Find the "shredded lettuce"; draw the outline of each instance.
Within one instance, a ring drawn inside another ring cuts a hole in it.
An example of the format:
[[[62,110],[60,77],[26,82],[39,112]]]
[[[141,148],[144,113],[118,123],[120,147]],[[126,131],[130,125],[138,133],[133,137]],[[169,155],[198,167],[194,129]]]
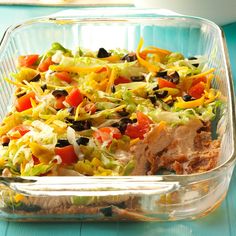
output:
[[[185,59],[184,58],[184,57],[181,53],[177,52],[173,52],[175,53],[171,53],[166,56],[164,60],[166,64],[168,64],[173,63],[177,61]]]
[[[45,164],[41,163],[37,165],[28,166],[30,167],[26,168],[25,169],[21,174],[23,176],[38,176],[46,173],[52,169],[53,165],[54,164]]]
[[[54,55],[57,51],[62,51],[65,56],[73,57],[71,56],[73,56],[71,50],[64,48],[60,43],[56,42],[55,42],[51,45],[51,49],[48,49],[50,50],[46,53],[46,57],[50,57]]]
[[[71,58],[73,57],[68,57],[64,56],[61,61],[60,64],[60,65],[67,66],[87,67],[92,66],[90,67],[95,67],[101,65],[106,65],[106,62],[103,61],[99,59],[90,57],[84,57],[86,56],[81,57],[77,57]]]
[[[38,73],[39,72],[35,70],[30,68],[24,67],[20,68],[20,69],[18,73],[11,73],[11,75],[16,81],[21,82],[24,80],[29,81],[33,79]]]
[[[126,176],[130,175],[134,169],[135,167],[135,161],[134,160],[130,160],[126,166],[125,167],[123,171],[123,175]]]
[[[102,110],[109,109],[116,107],[116,104],[115,104],[111,102],[100,102],[96,103],[96,106],[98,110]]]
[[[144,113],[145,112],[151,117],[153,121],[157,122],[164,121],[171,125],[176,125],[185,124],[189,122],[192,119],[196,118],[201,120],[205,122],[210,121],[215,118],[216,112],[216,108],[220,106],[222,102],[216,101],[214,102],[201,107],[188,109],[177,109],[173,108],[168,111],[163,111],[162,109],[158,108],[149,112],[147,112],[147,110],[144,111],[145,108],[143,108]]]

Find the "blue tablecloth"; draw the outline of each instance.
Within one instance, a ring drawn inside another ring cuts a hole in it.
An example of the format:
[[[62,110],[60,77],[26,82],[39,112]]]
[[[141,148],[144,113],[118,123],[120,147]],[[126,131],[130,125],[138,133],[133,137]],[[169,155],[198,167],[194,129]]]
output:
[[[88,236],[92,235],[97,236],[107,235],[112,236],[143,236],[155,236],[159,235],[172,236],[203,236],[207,235],[222,236],[236,236],[236,173],[235,171],[232,179],[229,192],[226,199],[219,208],[209,215],[203,218],[193,221],[168,222],[160,223],[87,223],[26,223],[0,222],[0,235],[11,236],[17,235],[30,236],[40,236],[44,235],[49,236],[80,236]],[[1,38],[6,28],[10,25],[34,17],[51,14],[66,9],[61,7],[54,7],[10,6],[0,6],[0,36]],[[233,75],[236,81],[236,23],[234,23],[223,27],[226,37],[230,58]]]

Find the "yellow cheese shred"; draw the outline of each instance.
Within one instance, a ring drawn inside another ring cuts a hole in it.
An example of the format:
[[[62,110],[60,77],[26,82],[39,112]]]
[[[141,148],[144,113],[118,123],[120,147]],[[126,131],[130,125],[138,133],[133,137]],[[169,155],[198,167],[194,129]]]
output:
[[[146,48],[141,52],[140,53],[141,55],[146,57],[149,54],[153,54],[154,60],[154,61],[159,62],[160,62],[163,57],[171,53],[170,51],[162,49],[152,46]]]
[[[175,107],[177,108],[181,108],[184,109],[198,107],[203,105],[204,104],[204,100],[205,96],[202,96],[201,98],[191,101],[186,102],[180,97],[177,98],[177,101],[179,101],[175,103]]]
[[[14,201],[17,203],[21,201],[25,198],[24,195],[20,194],[16,194],[14,197]]]
[[[74,120],[77,121],[79,117],[79,113],[82,106],[83,108],[84,103],[85,105],[85,100],[84,100],[77,106],[76,110]]]
[[[153,50],[157,53],[166,55],[171,54],[171,51],[164,49],[159,48],[154,46],[150,46],[145,49]]]
[[[139,138],[134,138],[136,139],[132,139],[130,142],[130,146],[132,146],[138,143],[140,140]]]
[[[50,124],[51,123],[57,119],[57,116],[55,115],[49,115],[48,114],[48,118],[46,118],[47,116],[43,116],[45,120],[45,117],[46,119],[45,124],[46,122],[46,124]],[[39,117],[42,118],[42,116]]]
[[[95,102],[93,95],[90,94],[84,90],[80,88],[79,88],[82,94],[86,96],[90,101]]]
[[[219,97],[220,97],[221,92],[220,94],[220,92],[213,89],[211,89],[208,91],[205,90],[205,94],[206,98],[204,102],[204,104],[208,104],[214,101]]]
[[[160,67],[152,64],[145,60],[140,56],[140,51],[143,45],[144,41],[144,40],[145,39],[141,38],[137,48],[136,53],[138,60],[141,65],[145,67],[151,72],[158,72],[160,69]]]
[[[23,87],[28,88],[28,86],[23,84],[19,82],[13,81],[7,78],[4,78],[4,80],[5,80],[9,83],[14,85],[18,87]]]
[[[55,71],[63,71],[77,73],[87,73],[94,72],[98,72],[105,66],[90,67],[86,67],[70,66],[55,65],[51,65],[49,68],[50,70]]]
[[[214,72],[215,70],[216,69],[212,68],[208,70],[199,74],[188,77],[188,79],[194,79],[199,78],[205,76]]]
[[[211,86],[211,82],[214,77],[214,74],[210,74],[207,78],[206,89],[206,91],[210,91],[209,90]]]
[[[120,60],[120,57],[117,55],[113,55],[105,58],[100,58],[100,60],[112,62],[116,62]]]
[[[172,100],[172,95],[170,95],[162,100],[165,102],[167,102]]]
[[[176,88],[173,88],[165,87],[158,90],[159,91],[167,91],[169,95],[176,95],[180,93],[180,90]]]
[[[106,89],[106,93],[110,93],[109,94],[111,93],[111,89],[113,85],[115,80],[117,77],[117,70],[114,66],[111,71],[111,72],[108,82]]]

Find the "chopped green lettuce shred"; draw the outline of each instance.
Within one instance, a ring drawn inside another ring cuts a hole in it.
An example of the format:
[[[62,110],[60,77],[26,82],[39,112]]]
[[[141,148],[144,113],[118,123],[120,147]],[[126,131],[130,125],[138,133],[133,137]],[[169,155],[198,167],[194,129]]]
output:
[[[61,43],[55,42],[51,45],[51,48],[49,50],[48,52],[47,50],[46,57],[50,57],[54,55],[57,51],[59,51],[63,52],[63,55],[66,56],[72,57],[73,56],[71,50],[67,49],[60,44]]]

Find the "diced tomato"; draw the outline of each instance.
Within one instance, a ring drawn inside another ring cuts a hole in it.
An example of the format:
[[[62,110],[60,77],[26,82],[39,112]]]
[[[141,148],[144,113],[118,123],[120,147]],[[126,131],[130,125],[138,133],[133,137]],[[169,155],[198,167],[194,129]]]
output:
[[[77,107],[83,100],[83,96],[78,88],[74,88],[69,94],[66,98],[65,100],[70,106]]]
[[[150,124],[152,124],[153,123],[151,119],[143,113],[141,112],[137,112],[137,123],[133,124],[128,124],[126,129],[125,134],[131,138],[138,138],[143,139],[145,134],[150,130]]]
[[[139,55],[142,59],[146,60],[147,56],[147,53],[141,52],[140,51]]]
[[[30,67],[34,65],[37,61],[39,57],[39,55],[35,54],[31,54],[33,55],[19,56],[18,58],[18,62],[19,66],[24,67]]]
[[[49,66],[53,64],[53,60],[52,62],[51,57],[49,57],[47,58],[39,64],[38,69],[39,71],[44,72],[48,70],[49,68]]]
[[[159,88],[166,88],[164,87],[172,88],[176,88],[176,85],[173,83],[169,81],[159,77],[157,80],[158,82]]]
[[[98,73],[107,72],[108,70],[108,68],[106,67],[102,67],[102,68],[95,72]]]
[[[206,83],[207,81],[206,77],[198,77],[200,78],[195,78],[192,82],[191,86],[193,86],[201,82]]]
[[[55,110],[56,109],[61,109],[65,108],[65,105],[63,103],[65,100],[65,96],[63,96],[56,98]]]
[[[78,86],[78,82],[74,80],[70,83],[70,85],[75,87]]]
[[[122,137],[121,133],[119,129],[114,127],[104,127],[100,128],[93,133],[93,137],[99,141],[101,143],[107,142],[107,146],[108,146],[112,143],[112,139],[120,139]]]
[[[40,160],[36,157],[33,155],[32,154],[32,158],[34,162],[34,165],[40,164]]]
[[[18,112],[22,112],[23,111],[31,108],[32,107],[31,103],[31,99],[35,99],[35,93],[33,92],[31,92],[27,94],[22,96],[16,100],[16,109]]]
[[[62,164],[69,164],[76,163],[78,159],[78,158],[74,150],[73,145],[67,145],[69,146],[61,147],[56,147],[55,150],[55,154],[60,156],[62,160]]]
[[[114,81],[114,85],[116,85],[124,83],[130,83],[131,82],[130,79],[127,78],[122,76],[120,76]]]
[[[30,131],[30,127],[26,125],[20,124],[22,125],[18,125],[11,129],[8,133],[8,137],[11,139],[17,139],[23,136]]]
[[[200,82],[191,87],[190,88],[188,91],[188,94],[193,97],[197,99],[201,97],[202,97],[202,96],[204,93],[205,86],[203,82]]]
[[[16,131],[20,131],[18,132],[22,135],[20,136],[23,136],[30,131],[30,127],[26,125],[19,125],[15,127],[11,130]]]
[[[138,124],[142,125],[144,128],[144,126],[149,128],[150,124],[151,124],[153,123],[151,119],[146,115],[143,113],[139,111],[139,112],[136,113],[137,119]]]
[[[71,75],[67,72],[63,71],[61,72],[56,72],[55,75],[57,78],[68,83],[71,83],[72,81]]]
[[[128,137],[135,139],[133,138],[138,138],[142,139],[143,138],[143,134],[141,133],[139,133],[139,125],[137,124],[128,124],[125,132],[125,135],[130,136]]]
[[[91,114],[94,114],[96,111],[96,105],[95,104],[91,102],[91,103],[86,104],[84,107],[85,111]]]

